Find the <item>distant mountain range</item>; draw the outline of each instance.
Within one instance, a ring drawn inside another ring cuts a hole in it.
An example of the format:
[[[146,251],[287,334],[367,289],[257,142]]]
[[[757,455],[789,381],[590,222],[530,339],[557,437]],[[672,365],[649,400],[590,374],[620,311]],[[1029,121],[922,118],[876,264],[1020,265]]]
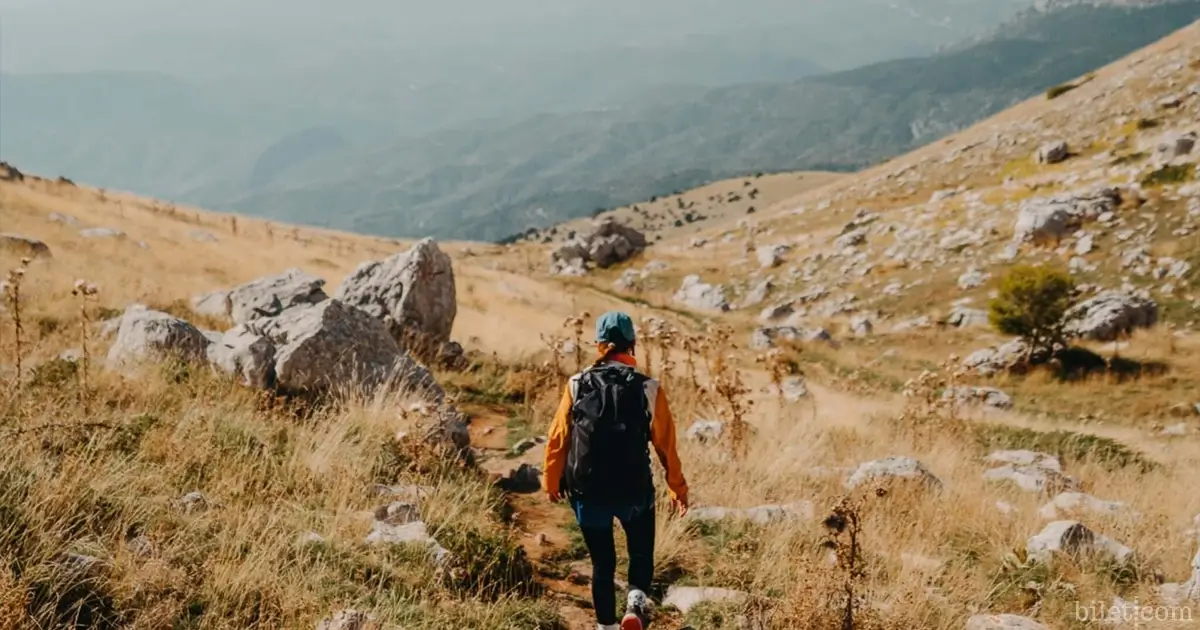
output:
[[[0,93],[0,155],[27,170],[211,207],[384,235],[489,239],[732,176],[761,172],[857,169],[919,146],[1140,48],[1200,17],[1200,0],[1131,5],[1115,0],[1094,5],[1033,7],[982,36],[963,34],[941,52],[817,75],[833,55],[814,61],[798,55],[784,26],[772,31],[761,18],[746,33],[670,38],[664,31],[661,45],[612,45],[591,56],[538,55],[486,79],[469,63],[439,83],[435,72],[415,83],[380,80],[381,60],[371,57],[375,75],[351,72],[344,64],[311,74],[252,74],[187,81],[156,71],[5,75]],[[917,0],[890,3],[862,0],[857,3],[829,3],[830,23],[870,14],[857,41],[875,46],[859,56],[919,48],[910,37],[944,31],[987,6],[992,15],[1013,15],[1023,1]],[[846,50],[847,41],[830,37],[829,50]],[[397,66],[395,77],[413,76]]]
[[[761,171],[858,169],[935,140],[1062,82],[1072,80],[1154,41],[1200,17],[1200,1],[1140,7],[1074,6],[1048,13],[1028,12],[985,40],[933,56],[885,62],[853,70],[787,82],[745,84],[631,104],[608,111],[542,116],[513,125],[482,124],[401,143],[367,155],[335,150],[276,170],[260,187],[228,198],[217,192],[200,194],[217,204],[293,219],[388,235],[430,234],[492,240],[510,233],[728,177]],[[347,208],[347,213],[330,216],[328,208]]]

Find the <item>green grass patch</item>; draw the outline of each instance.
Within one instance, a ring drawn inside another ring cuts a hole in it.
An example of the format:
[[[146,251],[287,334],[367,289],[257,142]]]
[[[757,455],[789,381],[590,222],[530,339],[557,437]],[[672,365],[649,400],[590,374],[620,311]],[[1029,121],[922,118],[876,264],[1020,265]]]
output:
[[[1095,461],[1111,471],[1118,471],[1133,467],[1143,473],[1155,470],[1159,465],[1146,457],[1143,453],[1111,438],[1062,430],[1043,432],[1026,428],[995,424],[979,424],[974,426],[976,439],[982,448],[991,449],[1032,450],[1055,455],[1066,461]]]
[[[1141,182],[1142,186],[1148,188],[1159,187],[1171,184],[1178,184],[1193,181],[1195,178],[1195,164],[1188,163],[1179,165],[1166,165],[1151,172],[1142,177]]]
[[[1116,166],[1139,163],[1145,160],[1148,156],[1148,154],[1144,152],[1135,152],[1130,154],[1117,157],[1110,162],[1110,164]]]

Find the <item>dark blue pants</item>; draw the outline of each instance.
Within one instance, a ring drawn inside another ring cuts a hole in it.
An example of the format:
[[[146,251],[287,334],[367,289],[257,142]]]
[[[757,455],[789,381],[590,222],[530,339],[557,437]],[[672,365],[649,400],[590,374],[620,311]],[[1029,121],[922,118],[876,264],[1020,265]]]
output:
[[[605,625],[617,623],[617,606],[614,580],[617,560],[613,524],[614,519],[620,522],[626,534],[629,563],[629,587],[649,593],[654,569],[655,521],[654,500],[652,496],[641,505],[619,506],[615,507],[586,504],[574,499],[571,504],[590,555],[593,570],[592,581],[592,592],[594,608],[598,623]]]

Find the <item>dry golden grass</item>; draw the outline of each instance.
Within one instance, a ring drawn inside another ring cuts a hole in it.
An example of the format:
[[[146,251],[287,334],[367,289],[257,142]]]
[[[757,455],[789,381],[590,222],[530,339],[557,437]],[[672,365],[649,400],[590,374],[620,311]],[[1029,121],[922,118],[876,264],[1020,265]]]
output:
[[[744,206],[704,225],[705,249],[688,247],[695,230],[680,228],[637,259],[585,279],[546,279],[545,247],[451,244],[460,295],[454,336],[477,353],[473,369],[441,378],[463,407],[488,423],[489,466],[499,463],[514,438],[543,433],[576,357],[549,358],[543,338],[575,336],[563,318],[615,308],[666,320],[678,328],[676,337],[638,349],[644,367],[664,380],[675,412],[694,506],[736,507],[811,502],[814,517],[770,524],[700,523],[658,514],[659,582],[737,588],[752,595],[747,604],[694,610],[685,620],[700,628],[798,628],[841,627],[846,592],[856,596],[856,628],[960,628],[973,612],[1009,612],[1036,617],[1052,628],[1084,628],[1073,608],[1115,598],[1155,603],[1155,582],[1187,580],[1197,538],[1184,533],[1200,510],[1195,491],[1200,445],[1195,436],[1160,438],[1154,430],[1200,397],[1196,341],[1163,328],[1136,335],[1120,356],[1153,369],[1118,377],[1109,371],[1063,381],[1047,371],[970,383],[999,385],[1015,396],[1013,413],[948,413],[899,395],[903,384],[949,357],[1001,340],[987,330],[918,330],[849,340],[840,318],[812,318],[842,338],[839,348],[806,343],[786,358],[806,375],[810,397],[789,405],[770,392],[771,373],[744,348],[757,308],[716,316],[683,310],[670,299],[684,274],[728,284],[734,301],[759,263],[747,246],[792,242],[789,265],[823,251],[861,207],[893,219],[899,211],[926,204],[934,191],[966,184],[988,202],[1010,208],[1031,194],[1046,194],[1075,164],[1046,168],[1030,163],[1035,136],[996,150],[975,170],[941,160],[947,149],[988,138],[999,125],[1039,118],[1067,124],[1081,105],[1101,96],[1107,81],[1132,67],[1119,64],[1050,103],[1040,97],[924,150],[785,199],[787,176],[762,178],[762,204],[743,228]],[[129,378],[92,367],[87,380],[54,356],[81,345],[80,299],[70,294],[78,277],[100,285],[89,311],[97,320],[139,300],[188,314],[188,297],[296,266],[336,282],[360,262],[400,251],[402,243],[210,214],[50,182],[0,183],[0,217],[5,229],[45,240],[54,258],[33,261],[22,284],[24,386],[0,393],[0,549],[10,569],[0,573],[0,626],[33,613],[44,625],[83,609],[102,612],[109,627],[256,628],[308,627],[333,610],[353,606],[407,628],[588,628],[553,599],[534,597],[485,565],[482,589],[444,582],[422,557],[363,545],[377,482],[435,486],[420,508],[436,533],[470,557],[519,557],[532,535],[570,521],[563,508],[534,503],[514,517],[480,471],[458,468],[395,439],[397,431],[415,432],[397,400],[354,401],[306,415],[264,401],[201,368],[166,366]],[[1082,521],[1138,551],[1133,572],[1058,558],[1047,567],[1025,561],[1024,542],[1044,526],[1037,509],[1050,498],[983,481],[984,457],[993,448],[1049,450],[1093,496],[1126,502],[1140,516],[1091,516]],[[963,263],[941,267],[885,265],[840,287],[896,319],[938,312],[963,294],[955,285]],[[838,518],[855,522],[832,540],[846,562],[849,531],[857,535],[854,564],[830,565],[825,516],[845,499],[844,470],[889,454],[915,456],[946,484],[940,493],[893,488],[879,496],[869,487]],[[695,418],[730,419],[735,403],[750,427],[741,444],[696,444],[681,437]],[[1168,237],[1184,207],[1166,196],[1151,194],[1147,208],[1164,216],[1154,253],[1184,257],[1194,249],[1191,237]],[[657,258],[671,266],[636,294],[615,291],[612,283],[622,272]],[[100,558],[99,577],[82,584],[62,568],[67,552]],[[1137,141],[1154,130],[1087,129],[1086,158],[1123,135]],[[1097,239],[1096,279],[1119,277],[1115,241],[1108,235]],[[0,378],[14,382],[15,333],[7,318],[0,325]],[[532,554],[543,571],[560,559],[579,560],[577,543]],[[939,209],[930,226],[961,225],[965,207],[956,200]],[[186,514],[176,501],[195,489],[221,506]],[[923,177],[907,187],[885,185],[881,176],[911,164]],[[126,239],[82,239],[79,227],[119,227]],[[887,282],[926,282],[898,299],[878,297]],[[733,336],[713,344],[703,323],[716,318]],[[78,227],[47,221],[51,211],[75,216]],[[1194,27],[1145,54],[1191,40]],[[16,266],[18,255],[0,252],[0,270]],[[717,190],[690,192],[700,209]],[[104,340],[87,339],[94,357],[104,354]],[[988,285],[967,293],[982,308]],[[325,538],[319,545],[297,542],[310,531]],[[734,376],[749,391],[729,395]],[[1132,82],[1145,100],[1153,86]],[[684,621],[668,611],[663,625]],[[495,601],[493,586],[512,595]],[[197,240],[196,229],[219,239]]]

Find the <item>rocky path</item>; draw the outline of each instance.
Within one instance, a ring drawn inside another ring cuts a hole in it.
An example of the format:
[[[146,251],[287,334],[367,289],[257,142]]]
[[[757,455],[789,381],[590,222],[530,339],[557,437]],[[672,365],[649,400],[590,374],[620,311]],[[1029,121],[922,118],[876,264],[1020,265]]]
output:
[[[536,568],[539,580],[547,590],[547,597],[560,602],[559,611],[570,630],[593,630],[595,624],[590,602],[590,588],[581,575],[573,576],[563,571],[564,558],[569,557],[573,546],[569,530],[573,524],[570,513],[565,507],[549,503],[540,490],[531,486],[509,491],[509,502],[514,511],[513,518],[520,533],[519,540]],[[510,445],[508,418],[493,410],[472,408],[470,428],[472,446],[481,454],[481,467],[495,478],[509,478],[523,465],[536,466],[540,471],[544,455],[544,445],[538,444],[516,456]]]

